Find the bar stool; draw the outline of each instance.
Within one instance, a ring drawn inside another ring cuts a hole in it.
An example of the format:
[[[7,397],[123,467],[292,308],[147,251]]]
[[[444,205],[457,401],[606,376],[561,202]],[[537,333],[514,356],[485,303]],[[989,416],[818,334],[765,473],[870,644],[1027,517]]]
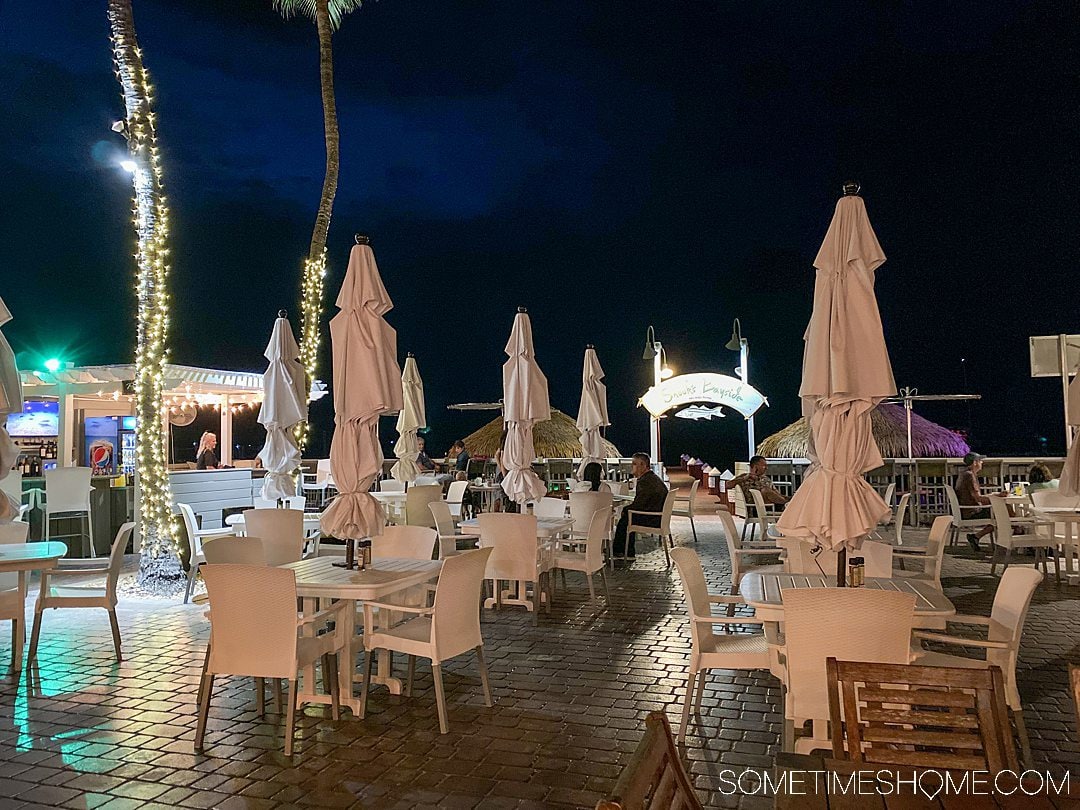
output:
[[[89,557],[96,557],[90,499],[91,489],[91,469],[87,467],[58,467],[44,472],[46,498],[44,506],[44,541],[51,540],[51,520],[60,515],[69,516],[82,514],[85,518],[87,530],[86,534],[89,540]]]

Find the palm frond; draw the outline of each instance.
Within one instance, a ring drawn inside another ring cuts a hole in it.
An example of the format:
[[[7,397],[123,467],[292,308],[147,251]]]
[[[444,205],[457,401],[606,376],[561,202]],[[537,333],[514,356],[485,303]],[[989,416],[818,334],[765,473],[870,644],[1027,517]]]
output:
[[[534,424],[533,435],[534,449],[538,458],[567,458],[580,457],[582,453],[580,435],[575,420],[557,409],[551,409],[551,419]],[[501,415],[463,440],[466,449],[472,457],[492,457],[499,447],[503,428],[503,420]],[[605,452],[608,457],[619,457],[620,453],[613,443],[603,439]]]
[[[315,20],[317,5],[316,0],[272,0],[273,8],[281,13],[283,17],[288,18],[299,15]],[[359,9],[362,5],[363,0],[329,0],[328,5],[331,26],[334,30],[338,29],[344,17],[351,12]]]

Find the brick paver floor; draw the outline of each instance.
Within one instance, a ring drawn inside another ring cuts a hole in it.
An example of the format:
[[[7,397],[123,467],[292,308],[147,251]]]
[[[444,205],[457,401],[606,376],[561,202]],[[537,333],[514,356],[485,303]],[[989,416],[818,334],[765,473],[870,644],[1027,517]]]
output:
[[[367,720],[330,721],[328,709],[308,707],[298,722],[296,752],[290,762],[282,754],[282,718],[273,713],[257,717],[250,680],[218,679],[203,756],[194,754],[195,694],[208,629],[203,606],[128,600],[118,608],[126,661],[114,663],[107,617],[103,611],[52,611],[45,618],[40,651],[40,678],[31,692],[8,673],[0,683],[0,807],[138,808],[143,807],[232,808],[322,807],[469,808],[590,807],[609,790],[638,742],[647,712],[666,709],[676,726],[689,646],[680,587],[653,544],[642,543],[633,569],[617,571],[611,581],[612,605],[590,604],[582,577],[570,573],[550,616],[543,615],[537,628],[520,608],[486,613],[483,630],[496,705],[485,708],[472,655],[448,662],[444,669],[451,733],[439,735],[429,667],[419,663],[413,698],[391,696],[381,687],[372,692]],[[780,685],[766,673],[717,672],[708,679],[700,722],[691,726],[684,757],[703,801],[710,806],[766,807],[772,801],[752,796],[726,796],[725,769],[768,768],[779,749]],[[1067,663],[1080,661],[1080,588],[1054,584],[1052,576],[1037,591],[1024,637],[1018,676],[1037,767],[1080,769],[1076,722],[1066,682]],[[946,558],[943,584],[962,613],[988,613],[995,586],[987,565],[962,548]],[[698,519],[698,545],[712,589],[727,591],[730,569],[717,518]],[[692,544],[688,521],[676,519],[677,543]],[[6,629],[0,647],[0,661],[11,656]]]

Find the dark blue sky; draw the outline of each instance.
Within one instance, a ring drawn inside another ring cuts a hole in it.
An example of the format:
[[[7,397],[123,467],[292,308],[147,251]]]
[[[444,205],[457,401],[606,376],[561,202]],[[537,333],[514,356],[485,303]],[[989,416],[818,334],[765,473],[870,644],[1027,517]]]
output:
[[[348,17],[334,39],[343,172],[330,235],[329,300],[336,292],[355,230],[369,232],[390,294],[402,352],[414,351],[426,382],[433,443],[441,447],[482,420],[445,414],[447,402],[499,397],[502,350],[516,306],[528,305],[554,406],[576,413],[583,345],[594,342],[608,374],[614,441],[626,452],[647,445],[646,415],[633,407],[651,377],[640,357],[646,325],[653,323],[677,370],[731,370],[736,356],[722,349],[737,314],[751,343],[754,381],[771,398],[757,428],[761,437],[796,418],[801,338],[811,306],[812,262],[844,179],[858,179],[888,261],[879,273],[878,293],[898,384],[929,393],[962,391],[962,356],[969,389],[985,396],[969,410],[974,442],[987,452],[1037,452],[1041,436],[1063,449],[1059,384],[1028,378],[1027,335],[1080,331],[1074,277],[1078,263],[1075,21],[1063,4],[676,3],[458,3],[381,0]],[[177,362],[256,369],[277,308],[292,312],[322,178],[324,156],[314,26],[302,19],[283,21],[267,2],[134,0],[137,31],[158,92],[161,137],[173,214],[173,357]],[[17,317],[6,331],[27,367],[55,353],[80,363],[128,361],[134,336],[129,185],[117,166],[122,143],[107,127],[122,111],[110,59],[104,3],[0,1],[0,171],[6,200],[0,208],[0,291]],[[741,419],[665,426],[665,456],[691,452],[724,462],[744,447]],[[949,426],[968,427],[968,408],[948,404],[921,410]]]

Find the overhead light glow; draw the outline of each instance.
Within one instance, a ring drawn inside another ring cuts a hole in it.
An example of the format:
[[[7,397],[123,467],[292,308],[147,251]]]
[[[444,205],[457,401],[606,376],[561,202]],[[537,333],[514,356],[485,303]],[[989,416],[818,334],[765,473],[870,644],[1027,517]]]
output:
[[[120,164],[121,168],[126,171],[133,174],[135,173],[138,167],[134,161],[130,160],[123,160]]]
[[[60,368],[61,364],[58,358],[51,358],[46,360],[44,365],[47,371],[53,373],[57,372]]]

